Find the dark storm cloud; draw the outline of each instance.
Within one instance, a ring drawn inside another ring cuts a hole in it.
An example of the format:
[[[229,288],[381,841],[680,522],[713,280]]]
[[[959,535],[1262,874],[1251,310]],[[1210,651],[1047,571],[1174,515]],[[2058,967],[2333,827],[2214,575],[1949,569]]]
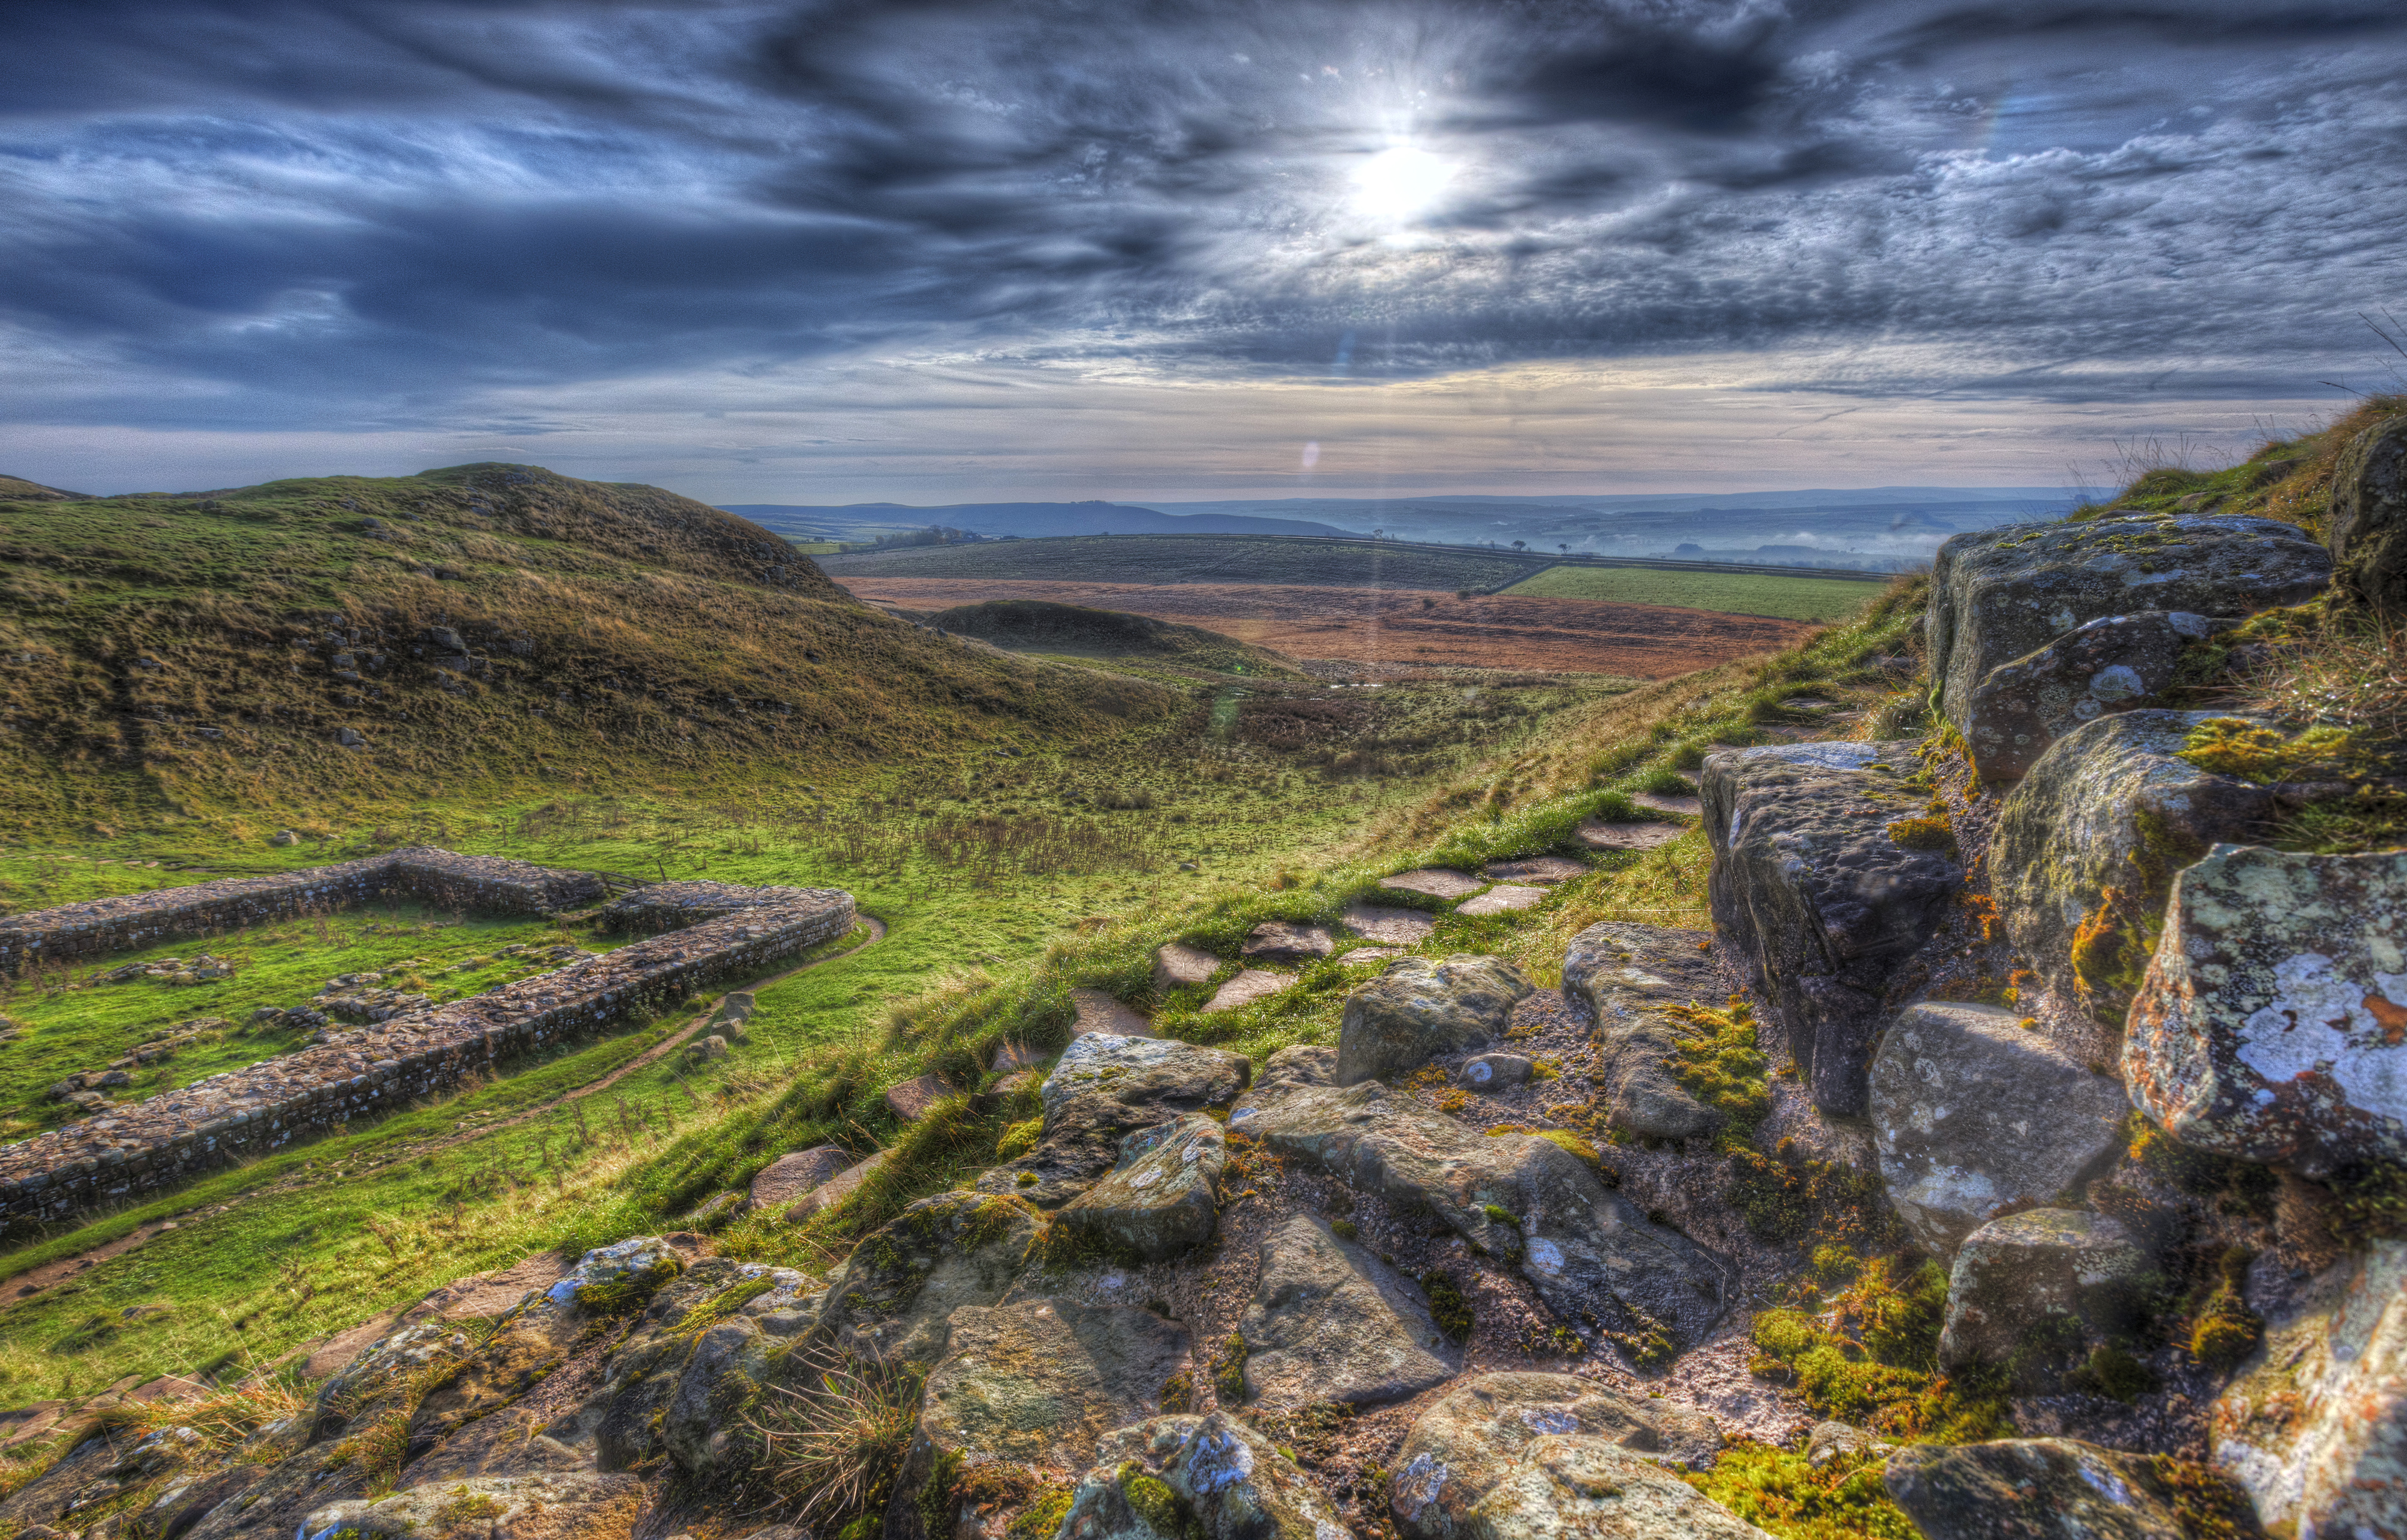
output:
[[[1543,358],[1778,347],[1830,360],[1800,384],[1868,392],[1947,389],[2065,395],[2141,391],[2169,373],[2234,394],[2311,380],[2355,343],[2354,312],[2396,297],[2407,193],[2388,172],[2407,147],[2407,28],[2394,5],[1966,5],[1680,0],[1370,6],[1310,0],[743,5],[86,0],[0,11],[13,89],[0,106],[0,303],[10,382],[52,381],[29,409],[168,424],[444,421],[483,389],[757,367],[864,347],[967,349],[1142,368],[1323,374],[1342,353],[1356,379]],[[1383,210],[1357,183],[1374,154],[1405,143],[1452,173],[1420,207]]]

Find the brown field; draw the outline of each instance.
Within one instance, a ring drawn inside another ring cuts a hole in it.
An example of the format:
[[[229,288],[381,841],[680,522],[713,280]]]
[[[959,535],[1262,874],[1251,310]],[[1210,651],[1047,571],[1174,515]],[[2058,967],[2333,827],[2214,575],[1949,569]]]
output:
[[[1448,592],[1400,589],[1367,590],[1284,585],[1181,583],[1174,586],[1004,580],[872,577],[848,576],[842,585],[862,600],[926,613],[989,600],[1031,600],[1120,611],[1203,628],[1299,658],[1325,658],[1371,665],[1560,670],[1659,680],[1743,656],[1787,647],[1816,627],[1804,622],[1669,607],[1517,597],[1476,596],[1464,600]]]

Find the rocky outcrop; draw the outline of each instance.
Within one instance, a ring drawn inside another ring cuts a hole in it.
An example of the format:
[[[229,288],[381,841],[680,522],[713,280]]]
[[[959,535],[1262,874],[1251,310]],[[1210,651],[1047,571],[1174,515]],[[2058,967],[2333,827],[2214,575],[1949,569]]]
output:
[[[2334,586],[2388,618],[2407,615],[2407,417],[2395,417],[2362,431],[2343,451],[2334,471],[2326,524],[2328,546],[2334,562]]]
[[[860,1242],[847,1261],[829,1277],[819,1329],[844,1351],[859,1356],[926,1364],[943,1356],[949,1317],[962,1306],[990,1306],[1000,1301],[1026,1266],[1040,1218],[1028,1202],[1013,1197],[953,1191],[919,1200]]]
[[[2140,1108],[2186,1145],[2320,1176],[2371,1161],[2407,1162],[2407,853],[2314,856],[2256,847],[2220,847],[2174,877],[2161,939],[2128,1020],[2123,1073]]]
[[[1941,546],[1934,562],[1928,623],[1930,666],[1942,713],[1967,733],[1971,699],[1994,671],[2093,619],[2152,611],[2237,616],[2305,600],[2324,586],[2332,570],[2328,553],[2296,527],[2256,517],[2144,515],[2091,521],[2018,525],[1954,536]]]
[[[1390,1502],[1394,1519],[1406,1540],[1460,1540],[1473,1509],[1515,1470],[1538,1437],[1576,1434],[1675,1464],[1702,1467],[1720,1450],[1720,1433],[1709,1418],[1657,1400],[1627,1396],[1595,1382],[1560,1374],[1498,1373],[1465,1378],[1420,1415],[1398,1452]]]
[[[1115,1433],[1100,1442],[1096,1463],[1076,1487],[1056,1540],[1353,1540],[1332,1507],[1296,1465],[1247,1423],[1217,1413],[1161,1417]]]
[[[2058,740],[2002,803],[1989,855],[1992,895],[2010,940],[2052,985],[2069,996],[2087,999],[2102,1020],[2121,1020],[2144,975],[2174,872],[2206,855],[2215,842],[2249,839],[2276,811],[2272,793],[2265,787],[2202,770],[2178,757],[2191,730],[2207,713],[2145,710],[2097,719]]]
[[[1170,1039],[1136,1038],[1093,1034],[1074,1038],[1042,1088],[1043,1122],[1039,1143],[1026,1154],[987,1171],[976,1180],[979,1191],[1021,1197],[1043,1208],[1056,1208],[1085,1193],[1118,1163],[1123,1138],[1130,1133],[1171,1122],[1182,1114],[1228,1104],[1250,1082],[1251,1064],[1245,1056]]]
[[[2042,1208],[1992,1221],[1966,1237],[1952,1265],[1939,1361],[1951,1370],[1979,1364],[2011,1368],[2018,1388],[2034,1394],[2059,1390],[2061,1369],[2107,1338],[2129,1330],[2138,1318],[2149,1261],[2115,1221],[2079,1210]]]
[[[1566,952],[1562,972],[1564,992],[1587,1005],[1597,1022],[1596,1081],[1610,1126],[1625,1134],[1647,1138],[1683,1139],[1706,1136],[1721,1125],[1721,1114],[1699,1102],[1679,1081],[1669,1067],[1684,1035],[1662,1008],[1713,1000],[1721,981],[1704,949],[1712,938],[1704,933],[1605,921],[1578,933]]]
[[[1866,1108],[1865,1076],[1890,974],[1921,944],[1962,891],[1963,873],[1945,847],[1929,849],[1927,798],[1905,784],[1916,766],[1913,743],[1812,742],[1714,753],[1706,757],[1702,784],[1705,823],[1716,854],[1708,891],[1716,929],[1764,1001],[1768,1042],[1796,1063],[1818,1109],[1836,1115],[1859,1116]]]
[[[360,1540],[416,1540],[462,1533],[462,1525],[474,1524],[474,1533],[495,1540],[547,1540],[573,1533],[584,1540],[627,1540],[647,1505],[645,1484],[635,1476],[594,1472],[561,1472],[464,1479],[421,1485],[377,1499],[354,1499],[330,1504],[310,1513],[300,1528],[302,1534],[356,1536]]]
[[[1891,1203],[1919,1242],[1943,1257],[1988,1219],[2010,1209],[2053,1201],[2111,1158],[2120,1146],[2129,1102],[2120,1084],[2083,1067],[2007,1010],[1975,1005],[1927,1001],[1901,1011],[1886,1035],[1871,1072],[1871,1113],[1880,1169]]]
[[[1654,1223],[1618,1194],[1605,1188],[1587,1163],[1548,1139],[1522,1134],[1482,1135],[1374,1081],[1344,1087],[1311,1082],[1323,1065],[1290,1050],[1274,1057],[1262,1089],[1240,1101],[1229,1125],[1275,1151],[1309,1162],[1360,1191],[1432,1211],[1474,1245],[1517,1264],[1557,1315],[1606,1335],[1644,1363],[1699,1342],[1725,1308],[1726,1279],[1718,1261],[1674,1230]]]
[[[1465,1515],[1458,1532],[1467,1540],[1653,1540],[1676,1534],[1686,1540],[1772,1540],[1768,1533],[1711,1501],[1675,1475],[1613,1442],[1576,1435],[1549,1434],[1537,1438]]]
[[[2258,1532],[2244,1497],[2203,1469],[2161,1457],[2120,1453],[2068,1438],[2004,1440],[1955,1447],[1916,1446],[1892,1456],[1884,1467],[1883,1485],[1928,1540],[2184,1540],[2206,1533],[2250,1536]]]
[[[1400,1400],[1446,1382],[1460,1368],[1460,1350],[1437,1329],[1420,1288],[1360,1247],[1334,1236],[1325,1222],[1295,1214],[1263,1236],[1257,1293],[1238,1329],[1246,1348],[1243,1377],[1247,1401],[1279,1409],[1322,1401],[1360,1406]]]
[[[2407,1243],[2381,1238],[2315,1280],[2294,1309],[2270,1323],[2262,1345],[2215,1405],[2211,1431],[2214,1461],[2247,1489],[2265,1525],[2319,1536],[2399,1533],[2407,1506]]]
[[[2099,716],[2158,704],[2158,698],[2172,684],[2183,647],[2212,633],[2219,623],[2193,613],[2151,611],[2093,619],[2026,656],[1993,669],[1967,703],[1962,733],[1976,773],[1986,781],[2021,779],[2056,738]]]
[[[1354,991],[1346,1002],[1341,1022],[1336,1074],[1341,1084],[1394,1077],[1416,1068],[1439,1054],[1483,1047],[1501,1038],[1514,1006],[1534,988],[1514,964],[1492,956],[1456,954],[1440,961],[1407,956],[1389,963],[1378,978]]]
[[[1175,1257],[1209,1240],[1218,1222],[1219,1180],[1226,1163],[1225,1137],[1219,1123],[1201,1113],[1188,1113],[1172,1122],[1129,1135],[1122,1141],[1118,1161],[1106,1176],[1060,1211],[1060,1222],[1103,1239],[1147,1262]]]

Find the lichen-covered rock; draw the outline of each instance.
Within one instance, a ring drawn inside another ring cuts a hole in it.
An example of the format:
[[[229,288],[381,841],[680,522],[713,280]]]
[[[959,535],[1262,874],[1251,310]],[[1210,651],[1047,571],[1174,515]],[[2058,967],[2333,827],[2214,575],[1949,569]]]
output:
[[[1122,1139],[1130,1133],[1171,1122],[1183,1114],[1227,1104],[1250,1082],[1251,1062],[1242,1055],[1170,1039],[1124,1038],[1097,1034],[1075,1038],[1042,1087],[1043,1123],[1039,1143],[1026,1154],[988,1170],[976,1180],[979,1191],[1021,1197],[1043,1208],[1057,1208],[1090,1189],[1118,1163]]]
[[[858,1356],[928,1364],[944,1353],[947,1320],[961,1306],[990,1306],[1000,1300],[1028,1264],[1028,1251],[1037,1234],[1039,1216],[1028,1203],[1011,1196],[954,1191],[919,1200],[862,1241],[829,1279],[819,1327],[844,1351]]]
[[[2055,522],[2012,526],[1957,535],[1942,544],[1934,561],[1928,622],[1930,657],[1944,714],[1964,731],[1971,698],[1994,670],[2094,619],[2145,611],[2182,611],[2231,617],[2304,601],[2324,586],[2331,572],[2330,557],[2300,529],[2260,517],[2143,515],[2082,523]]]
[[[1310,1083],[1318,1063],[1300,1056],[1282,1065],[1275,1055],[1278,1081],[1239,1101],[1229,1125],[1279,1153],[1305,1160],[1360,1191],[1431,1210],[1480,1249],[1518,1264],[1552,1309],[1568,1321],[1599,1327],[1644,1363],[1695,1345],[1723,1312],[1727,1282],[1723,1267],[1712,1255],[1674,1230],[1652,1222],[1622,1195],[1604,1187],[1588,1163],[1548,1139],[1523,1134],[1487,1136],[1374,1081],[1345,1087]]]
[[[1467,1061],[1457,1073],[1456,1082],[1466,1089],[1492,1095],[1510,1090],[1527,1082],[1536,1068],[1532,1061],[1521,1055],[1501,1053],[1490,1053],[1477,1055]]]
[[[1885,1036],[1871,1072],[1871,1115],[1881,1174],[1893,1206],[1922,1245],[1945,1257],[1973,1231],[2008,1208],[2050,1202],[2110,1159],[2119,1147],[2129,1102],[2113,1079],[2092,1073],[2004,1010],[1969,1004],[1924,1002],[1901,1012]]]
[[[2123,1228],[2113,1220],[2080,1210],[2042,1208],[1990,1221],[1963,1240],[1950,1273],[1946,1317],[1939,1347],[1940,1363],[1953,1370],[1982,1363],[2014,1369],[2018,1388],[2030,1393],[2055,1393],[2069,1361],[2136,1322],[2149,1262]]]
[[[1400,1400],[1443,1383],[1460,1368],[1460,1351],[1436,1328],[1420,1287],[1357,1245],[1335,1236],[1323,1221],[1298,1213],[1263,1236],[1256,1294],[1238,1329],[1247,1348],[1244,1376],[1246,1401],[1282,1409],[1317,1402],[1366,1405]]]
[[[360,1498],[330,1504],[310,1513],[301,1528],[303,1535],[355,1535],[361,1540],[416,1540],[470,1534],[480,1540],[556,1540],[570,1535],[589,1540],[626,1540],[648,1505],[643,1482],[631,1476],[587,1472],[563,1472],[517,1476],[481,1477],[420,1485],[377,1499]]]
[[[2370,1161],[2407,1162],[2407,853],[2318,856],[2254,847],[2221,846],[2173,878],[2162,938],[2128,1020],[2123,1073],[2140,1108],[2184,1144],[2254,1162],[2286,1166],[2316,1177]]]
[[[2144,710],[2100,718],[2058,739],[2002,803],[1989,857],[1992,894],[2011,942],[2052,985],[2069,996],[2087,998],[2102,1020],[2121,1021],[2144,974],[2173,874],[2222,841],[2247,839],[2265,826],[2276,807],[2269,789],[2202,770],[2178,757],[2192,728],[2210,713]]]
[[[956,1514],[952,1486],[960,1472],[1000,1461],[1038,1471],[1061,1482],[1072,1481],[1090,1469],[1103,1435],[1160,1413],[1165,1387],[1193,1371],[1186,1329],[1145,1309],[1034,1299],[997,1307],[963,1307],[953,1318],[950,1351],[927,1379],[917,1433],[886,1515],[884,1540],[931,1540],[930,1519]],[[941,1523],[933,1540],[951,1540],[954,1526]]]
[[[1708,890],[1716,928],[1764,1002],[1768,1042],[1795,1061],[1817,1107],[1827,1113],[1857,1117],[1865,1110],[1865,1073],[1890,975],[1924,940],[1962,891],[1963,870],[1944,849],[1926,848],[1927,798],[1906,784],[1917,766],[1914,743],[1821,742],[1723,751],[1706,756],[1702,781],[1705,824],[1716,853]]]
[[[1685,1540],[1773,1540],[1770,1535],[1704,1496],[1674,1474],[1616,1443],[1574,1434],[1539,1436],[1464,1517],[1458,1533],[1466,1540],[1654,1540],[1675,1535]]]
[[[321,1385],[316,1396],[309,1436],[313,1442],[332,1438],[355,1426],[366,1426],[389,1409],[405,1408],[415,1399],[418,1379],[467,1361],[475,1351],[471,1339],[449,1321],[435,1320],[405,1326],[376,1341]]]
[[[1882,1473],[1887,1491],[1929,1540],[2186,1540],[2206,1533],[2245,1536],[2259,1533],[2243,1494],[2205,1469],[2163,1456],[2120,1453],[2068,1438],[2002,1440],[1954,1447],[1913,1446],[1890,1457]]]
[[[2384,1238],[2329,1270],[2308,1289],[2293,1310],[2269,1323],[2263,1344],[2214,1406],[2210,1432],[2214,1461],[2247,1489],[2267,1526],[2294,1526],[2300,1536],[2378,1535],[2407,1533],[2407,1243]]]
[[[1122,1141],[1119,1160],[1110,1173],[1060,1211],[1060,1222],[1082,1232],[1096,1234],[1148,1261],[1175,1257],[1210,1239],[1218,1220],[1218,1183],[1226,1163],[1225,1136],[1219,1123],[1201,1113],[1188,1113],[1172,1122],[1129,1135]]]
[[[1538,1438],[1550,1434],[1580,1434],[1616,1444],[1665,1462],[1699,1468],[1710,1462],[1720,1448],[1720,1433],[1708,1417],[1661,1401],[1625,1395],[1596,1382],[1556,1373],[1492,1373],[1465,1378],[1419,1416],[1399,1451],[1391,1492],[1391,1512],[1406,1540],[1459,1540],[1469,1511],[1504,1478]]]
[[[1702,946],[1711,939],[1705,933],[1606,921],[1578,933],[1566,952],[1562,972],[1564,992],[1587,1004],[1597,1020],[1597,1067],[1594,1074],[1611,1126],[1627,1134],[1648,1138],[1689,1138],[1709,1135],[1722,1123],[1721,1115],[1691,1095],[1671,1072],[1670,1063],[1684,1036],[1662,1008],[1715,999],[1721,980]]]
[[[2394,617],[2407,613],[2407,417],[2395,417],[2361,432],[2343,451],[2335,468],[2326,525],[2329,548],[2335,564],[2334,586],[2384,615]]]
[[[1096,1466],[1080,1481],[1058,1534],[1061,1540],[1354,1540],[1315,1484],[1250,1425],[1217,1413],[1161,1417],[1108,1435],[1099,1445]]]
[[[2217,623],[2188,612],[2148,611],[2091,620],[2028,655],[1995,668],[1972,694],[1961,729],[1976,772],[1987,781],[2020,779],[2056,738],[2098,716],[2150,706],[2172,682],[2183,646],[2210,634]]]
[[[1336,1074],[1341,1084],[1405,1074],[1438,1054],[1482,1047],[1501,1038],[1514,1005],[1534,991],[1529,980],[1511,962],[1492,956],[1456,954],[1440,961],[1407,956],[1389,963],[1379,977],[1357,989],[1346,1000],[1341,1024]]]

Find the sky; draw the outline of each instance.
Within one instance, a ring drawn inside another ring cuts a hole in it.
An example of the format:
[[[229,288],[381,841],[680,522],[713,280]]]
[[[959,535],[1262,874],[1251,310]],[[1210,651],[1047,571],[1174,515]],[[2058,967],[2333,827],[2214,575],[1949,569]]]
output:
[[[2407,7],[2391,0],[1032,0],[1022,4],[388,3],[384,0],[19,0],[0,12],[0,471],[89,492],[228,487],[269,478],[512,459],[733,503],[1659,491],[2093,483],[2156,458],[2211,464],[2318,423],[2407,364],[2367,323],[2407,304]]]

